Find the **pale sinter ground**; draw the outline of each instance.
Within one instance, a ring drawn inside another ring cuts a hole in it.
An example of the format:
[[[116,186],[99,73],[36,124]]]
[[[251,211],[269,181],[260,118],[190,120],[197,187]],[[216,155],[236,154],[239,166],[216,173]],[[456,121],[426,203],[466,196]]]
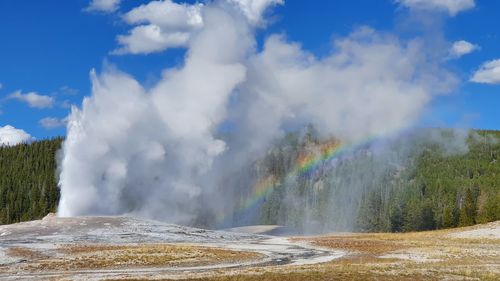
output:
[[[234,229],[229,232],[203,230],[132,218],[110,217],[54,218],[50,216],[43,220],[5,226],[0,226],[0,279],[5,280],[124,280],[200,279],[205,280],[407,280],[500,280],[500,222],[459,229],[403,234],[363,234],[341,233],[311,237],[299,237],[291,238],[262,235],[257,233],[284,232],[284,228],[273,226],[259,226]],[[233,231],[245,231],[249,234]]]

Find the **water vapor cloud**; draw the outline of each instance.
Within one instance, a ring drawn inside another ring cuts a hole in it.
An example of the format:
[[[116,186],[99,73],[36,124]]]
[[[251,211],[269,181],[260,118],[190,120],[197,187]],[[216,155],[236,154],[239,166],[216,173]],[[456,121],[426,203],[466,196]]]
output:
[[[302,48],[300,42],[291,42],[283,35],[272,35],[267,38],[261,51],[256,47],[255,30],[264,27],[265,15],[272,12],[272,7],[284,3],[278,0],[236,0],[216,1],[201,5],[180,4],[165,0],[152,2],[134,9],[123,17],[127,22],[137,26],[120,41],[119,53],[146,53],[163,50],[173,46],[183,46],[188,49],[182,66],[164,70],[159,82],[147,89],[131,76],[110,66],[100,73],[91,71],[92,95],[86,98],[80,108],[74,107],[68,119],[68,135],[64,144],[60,178],[61,196],[58,214],[64,216],[101,214],[110,215],[132,214],[183,224],[197,224],[202,214],[230,212],[235,200],[232,192],[245,184],[228,181],[241,168],[260,157],[291,128],[300,128],[313,123],[324,136],[334,136],[346,143],[353,143],[377,136],[389,135],[414,125],[434,97],[451,92],[458,80],[427,51],[422,38],[402,39],[394,34],[379,32],[369,27],[360,27],[333,42],[329,55],[318,57]],[[134,30],[144,35],[147,28],[152,35],[142,42],[147,45],[136,45]],[[174,44],[167,38],[176,34],[182,34]]]

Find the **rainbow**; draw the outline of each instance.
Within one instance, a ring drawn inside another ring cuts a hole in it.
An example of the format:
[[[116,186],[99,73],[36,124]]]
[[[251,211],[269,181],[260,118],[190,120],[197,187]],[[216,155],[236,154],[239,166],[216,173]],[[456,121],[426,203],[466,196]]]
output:
[[[316,149],[316,151],[305,153],[299,156],[296,162],[295,167],[292,172],[287,175],[287,177],[294,178],[298,176],[311,175],[320,167],[325,163],[330,161],[338,157],[345,151],[345,147],[338,140],[332,140],[327,142],[320,145],[319,149]]]
[[[337,159],[347,152],[366,144],[372,141],[364,142],[355,146],[341,143],[340,141],[333,139],[320,144],[305,152],[298,156],[295,162],[293,169],[281,180],[285,182],[295,180],[300,177],[312,177],[320,168],[336,159]],[[240,203],[238,208],[235,213],[237,215],[246,214],[249,210],[253,210],[266,200],[265,198],[281,185],[280,179],[277,179],[273,174],[258,181],[253,187],[250,194],[244,201]],[[221,215],[218,220],[221,225],[226,225],[225,216]]]
[[[248,197],[242,205],[240,209],[242,210],[246,210],[250,209],[254,206],[258,205],[258,203],[262,201],[266,196],[272,192],[274,188],[278,183],[273,174],[269,176],[259,181],[253,186],[252,192],[252,196]]]

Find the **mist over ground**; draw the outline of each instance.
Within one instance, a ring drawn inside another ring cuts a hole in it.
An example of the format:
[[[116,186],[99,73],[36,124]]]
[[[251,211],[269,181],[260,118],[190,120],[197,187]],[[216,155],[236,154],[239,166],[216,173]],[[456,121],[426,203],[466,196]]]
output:
[[[303,49],[299,42],[291,42],[281,33],[266,38],[262,48],[256,44],[256,32],[267,27],[266,15],[272,14],[272,7],[285,3],[278,0],[257,1],[221,0],[201,5],[177,4],[164,0],[174,6],[178,22],[162,22],[162,28],[170,30],[182,29],[183,35],[178,44],[188,49],[183,63],[177,67],[163,70],[161,79],[154,86],[146,87],[129,75],[111,66],[105,66],[101,73],[91,71],[92,95],[86,98],[80,108],[73,108],[68,120],[68,133],[63,148],[60,170],[61,199],[58,209],[58,216],[101,215],[133,215],[175,223],[211,227],[226,227],[243,224],[246,220],[237,212],[243,196],[260,175],[242,172],[261,159],[290,132],[303,130],[308,124],[313,124],[321,140],[336,138],[348,152],[370,154],[371,162],[352,162],[359,166],[335,169],[329,182],[315,183],[310,196],[300,197],[294,191],[301,181],[291,182],[281,198],[290,208],[308,210],[310,204],[328,204],[328,212],[322,215],[302,214],[291,223],[291,213],[276,211],[268,222],[299,225],[298,220],[311,227],[322,225],[321,231],[352,227],[356,215],[350,200],[359,200],[365,182],[375,180],[397,167],[404,158],[405,143],[401,142],[400,154],[395,156],[392,149],[379,148],[388,140],[414,126],[420,119],[434,98],[452,91],[459,81],[443,64],[447,53],[446,42],[437,34],[424,33],[409,38],[363,26],[333,41],[328,56],[318,57]],[[156,19],[146,13],[152,2],[128,12],[128,21],[155,23]],[[314,198],[315,191],[328,184],[345,187],[323,198],[326,202],[306,201],[301,198]],[[135,45],[123,41],[129,48],[121,51],[133,52]],[[367,171],[362,178],[355,176],[363,168]],[[369,140],[373,140],[359,152],[358,147]],[[324,224],[334,214],[338,221]]]

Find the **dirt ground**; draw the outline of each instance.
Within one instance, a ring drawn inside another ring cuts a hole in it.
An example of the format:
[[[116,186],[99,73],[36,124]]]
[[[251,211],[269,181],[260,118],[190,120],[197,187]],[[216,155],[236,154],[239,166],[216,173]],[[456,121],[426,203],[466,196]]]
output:
[[[40,251],[23,247],[13,247],[8,249],[8,254],[13,257],[20,258],[26,261],[23,266],[19,266],[18,270],[26,271],[33,273],[47,271],[66,271],[100,269],[120,269],[130,267],[153,267],[157,266],[176,267],[195,267],[206,266],[214,264],[234,262],[242,262],[256,260],[261,257],[257,253],[233,251],[214,248],[184,245],[150,244],[152,245],[100,245],[72,245],[62,246],[56,249],[59,255],[47,255]]]
[[[0,280],[167,280],[171,279],[219,281],[230,280],[400,280],[500,280],[500,222],[459,229],[414,233],[392,234],[364,234],[342,233],[310,237],[277,237],[255,234],[257,230],[250,227],[243,229],[253,234],[202,230],[123,217],[50,218],[45,220],[0,227]],[[268,227],[256,227],[268,231]]]
[[[207,276],[239,269],[286,265],[294,266],[320,263],[338,258],[346,253],[331,249],[322,249],[310,244],[282,237],[236,232],[203,230],[128,217],[92,217],[60,218],[49,216],[42,220],[10,225],[0,226],[0,280],[94,280],[144,278],[178,278]]]
[[[323,247],[345,250],[348,254],[340,258],[326,263],[296,267],[271,267],[263,269],[250,269],[222,276],[213,276],[188,280],[208,280],[212,281],[235,280],[342,280],[500,280],[500,221],[493,223],[458,229],[413,233],[391,234],[386,233],[376,234],[360,234],[344,233],[312,237],[295,237],[293,241],[302,241]]]

